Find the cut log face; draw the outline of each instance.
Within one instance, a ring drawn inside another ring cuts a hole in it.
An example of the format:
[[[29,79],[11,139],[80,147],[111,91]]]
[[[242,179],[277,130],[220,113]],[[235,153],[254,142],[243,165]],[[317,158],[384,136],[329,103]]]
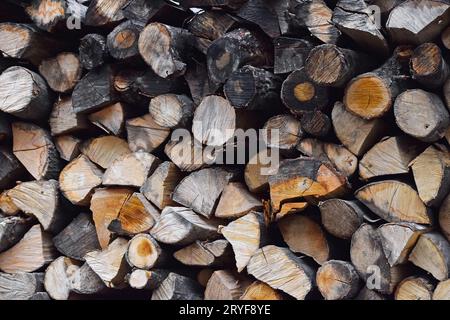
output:
[[[136,269],[131,272],[128,278],[128,283],[132,288],[140,290],[154,290],[159,287],[164,280],[168,276],[169,272],[165,270],[155,269],[150,271],[146,270]]]
[[[17,274],[15,273],[32,272],[38,270],[52,261],[55,257],[55,253],[50,234],[45,233],[42,229],[40,225],[34,225],[24,236],[18,243],[8,250],[0,254],[0,268],[3,272]]]
[[[395,137],[388,137],[383,139],[367,152],[361,160],[359,164],[359,173],[361,178],[366,179],[387,175],[401,174],[409,172],[409,165],[412,160],[418,156],[423,149],[423,145],[412,139],[406,136],[397,136]]]
[[[43,273],[18,273],[16,274],[0,273],[0,300],[16,300],[20,301],[27,300],[33,300],[34,295],[43,289]]]
[[[220,232],[230,243],[232,245],[235,256],[237,270],[240,272],[245,269],[253,255],[258,251],[258,249],[264,246],[268,240],[266,227],[263,215],[257,212],[250,212],[250,213],[230,223],[226,226],[221,228]]]
[[[190,278],[171,272],[158,288],[153,292],[151,300],[203,300],[202,287],[195,281]]]
[[[51,111],[49,122],[51,130],[52,135],[55,136],[77,132],[79,132],[88,128],[88,124],[87,120],[85,116],[80,114],[76,114],[73,109],[72,99],[69,97],[65,97],[67,98],[63,98],[54,104],[52,112]]]
[[[126,261],[125,256],[128,245],[128,240],[121,238],[116,238],[107,248],[102,251],[92,251],[86,254],[85,259],[89,267],[100,277],[107,287],[114,288],[119,287],[124,284],[124,278],[129,268]]]
[[[450,73],[449,67],[442,55],[440,47],[433,43],[425,43],[415,49],[410,65],[411,74],[414,79],[426,87],[431,88],[440,88],[446,81]]]
[[[166,94],[155,97],[150,101],[149,111],[156,123],[161,127],[168,128],[186,127],[190,124],[194,113],[194,105],[191,99],[184,95]]]
[[[23,167],[15,155],[4,147],[0,148],[0,161],[2,165],[0,169],[0,188],[7,188],[13,186],[17,180],[25,171]]]
[[[126,259],[131,267],[145,270],[149,270],[155,267],[161,266],[161,263],[164,259],[164,255],[161,248],[155,239],[153,239],[150,235],[146,234],[138,234],[129,241],[128,247],[126,255]]]
[[[450,152],[439,150],[433,146],[430,146],[411,163],[411,166],[416,184],[418,189],[419,196],[427,206],[439,206],[446,196],[450,191]]]
[[[187,26],[188,30],[193,34],[198,37],[205,38],[210,40],[214,40],[222,36],[232,27],[235,22],[231,16],[227,13],[222,11],[206,10],[199,13],[192,17]]]
[[[236,182],[235,183],[231,182],[224,188],[221,197],[219,201],[215,212],[215,216],[219,218],[226,218],[230,219],[242,217],[251,211],[262,209],[262,204],[261,200],[256,197],[249,192],[242,183]]]
[[[439,283],[434,291],[432,298],[432,300],[450,300],[450,280],[446,280]]]
[[[102,65],[104,61],[107,57],[107,51],[106,38],[99,34],[88,34],[81,39],[80,40],[80,45],[79,49],[80,61],[84,68],[88,70],[91,70],[98,66]]]
[[[396,289],[395,294],[395,300],[431,300],[434,287],[430,281],[425,278],[421,277],[409,277],[400,282]]]
[[[148,177],[155,169],[160,162],[158,158],[149,153],[143,152],[137,152],[135,153],[125,154],[113,161],[106,171],[103,177],[103,185],[131,186],[134,187],[142,187]]]
[[[67,5],[65,1],[59,0],[35,0],[25,7],[26,12],[37,26],[42,29],[51,32],[55,30],[60,22],[64,21],[66,17],[70,12],[70,10]]]
[[[71,288],[71,283],[70,279],[78,269],[80,265],[76,261],[66,257],[59,257],[50,264],[46,270],[45,274],[44,283],[46,291],[52,299],[57,300],[68,300],[70,294]]]
[[[284,115],[278,115],[271,118],[264,125],[263,129],[268,131],[263,137],[263,138],[268,148],[277,149],[285,153],[291,153],[296,147],[302,138],[304,134],[302,130],[300,122],[292,116],[283,114]]]
[[[76,83],[80,80],[82,72],[82,67],[80,62],[78,56],[72,53],[61,53],[55,57],[47,60],[42,61],[39,67],[40,72],[52,90],[62,93],[71,91],[75,87]]]
[[[150,114],[148,114],[141,117],[136,118],[127,120],[126,124],[126,128],[128,139],[129,148],[134,152],[142,151],[147,152],[151,152],[157,148],[168,138],[170,133],[170,129],[159,126],[154,120]]]
[[[214,215],[216,204],[221,194],[226,186],[233,178],[233,173],[232,173],[220,168],[208,168],[197,171],[184,178],[175,189],[173,193],[172,200],[182,205],[190,208],[202,215],[208,218]]]
[[[275,247],[277,246],[269,245],[258,250],[250,260],[247,268],[249,273],[259,280],[265,282],[274,289],[278,289],[290,295],[299,300],[304,300],[306,296],[312,289],[315,285],[315,273],[312,268],[307,265],[303,260],[295,256],[292,252],[285,248]]]
[[[336,102],[332,111],[332,121],[335,133],[341,143],[357,156],[361,156],[377,142],[382,136],[386,127],[384,123],[381,119],[366,120],[354,115],[347,110],[341,102]]]
[[[360,279],[358,274],[354,267],[351,263],[345,261],[331,260],[321,266],[318,270],[316,276],[316,280],[319,290],[326,300],[338,300],[351,299],[358,293],[360,285]]]
[[[121,134],[124,128],[126,115],[126,108],[124,104],[120,102],[118,102],[93,113],[88,116],[89,121],[107,133],[117,136]]]
[[[416,245],[409,256],[409,260],[415,265],[432,274],[434,278],[440,281],[446,280],[449,278],[450,262],[450,246],[448,241],[438,232],[429,232],[421,235]]]
[[[13,152],[14,154],[32,176],[37,180],[57,178],[60,168],[60,162],[58,153],[50,135],[47,131],[31,123],[17,122],[12,124],[13,138]]]
[[[197,241],[186,247],[175,252],[173,256],[177,260],[187,266],[200,266],[204,267],[211,266],[221,266],[230,265],[229,261],[234,261],[230,244],[227,240],[220,239],[209,242],[205,242]]]
[[[32,218],[26,218],[18,216],[2,217],[0,215],[0,253],[8,249],[20,241],[24,235],[29,229],[33,222]]]
[[[283,296],[277,291],[272,288],[268,285],[260,281],[256,281],[249,285],[246,289],[244,293],[240,298],[240,300],[253,300],[262,301],[279,300],[283,300]]]
[[[124,18],[122,8],[128,1],[126,0],[117,0],[119,1],[111,0],[93,0],[90,4],[86,13],[85,23],[90,26],[102,26],[117,22]]]
[[[114,136],[105,136],[96,138],[86,142],[86,143],[81,146],[81,152],[86,156],[93,162],[97,164],[101,167],[105,169],[109,168],[115,160],[124,155],[131,153],[131,152],[126,141]]]
[[[108,51],[112,57],[118,60],[122,60],[135,58],[139,56],[138,42],[139,36],[144,27],[140,24],[134,23],[131,21],[125,21],[119,25],[108,35],[107,39],[107,43]]]
[[[423,224],[432,224],[426,207],[415,190],[407,184],[399,181],[391,180],[371,183],[356,191],[355,195],[358,200],[383,219],[389,222],[409,222]]]
[[[75,137],[70,135],[64,135],[56,137],[54,139],[55,146],[61,158],[62,159],[69,162],[75,159],[80,153],[81,139]]]
[[[246,281],[234,273],[228,270],[218,270],[213,273],[208,282],[206,288],[204,295],[204,300],[237,300],[241,297],[245,290],[246,285],[247,285]]]
[[[152,229],[150,230],[150,234],[159,242],[167,244],[184,245],[190,244],[197,240],[203,240],[214,239],[218,237],[217,229],[219,225],[219,221],[212,219],[207,220],[189,209],[182,207],[167,207],[161,212],[161,216]]]
[[[259,193],[264,191],[269,188],[269,172],[272,168],[270,158],[272,150],[268,149],[257,153],[250,159],[245,168],[244,176],[246,184],[249,189],[252,193]]]
[[[442,232],[450,242],[450,195],[448,195],[444,200],[441,206],[439,213],[439,223],[442,230]]]
[[[395,119],[398,126],[402,131],[420,140],[427,142],[434,142],[444,137],[446,131],[450,124],[450,116],[440,97],[435,94],[419,89],[408,90],[399,95],[395,101],[394,108]]]
[[[76,293],[84,295],[97,294],[102,292],[106,287],[104,283],[100,277],[91,269],[87,263],[84,263],[81,267],[77,269],[70,279],[71,290]]]
[[[313,47],[312,43],[306,40],[286,37],[279,37],[274,40],[275,51],[274,54],[274,74],[283,74],[295,71],[303,67],[307,57],[310,51]]]
[[[103,172],[84,155],[80,155],[79,157],[72,161],[60,172],[59,183],[61,191],[65,198],[69,200],[73,204],[77,205],[88,206],[95,188],[101,185],[102,181]]]
[[[307,112],[301,115],[300,121],[302,129],[308,134],[315,137],[324,137],[328,135],[331,129],[332,125],[329,116],[325,113],[319,110]]]
[[[91,251],[100,249],[100,245],[97,236],[95,226],[89,214],[81,213],[63,230],[58,235],[53,238],[53,242],[57,250],[65,256],[76,260],[83,261],[86,254]]]
[[[276,2],[272,3],[268,3],[263,1],[257,0],[249,0],[242,5],[237,12],[238,17],[247,21],[255,24],[259,26],[269,37],[273,38],[277,37],[281,35],[281,26],[282,22],[279,21],[278,11],[285,11],[288,7],[287,2],[281,4]]]
[[[447,24],[449,20],[449,11],[450,5],[445,2],[430,0],[421,1],[407,0],[400,4],[392,10],[387,21],[386,26],[388,33],[395,43],[405,43],[418,45],[425,42],[430,41],[440,34]],[[412,21],[417,21],[417,23],[412,23]]]
[[[285,242],[287,243],[291,251],[295,253],[301,253],[311,257],[319,264],[322,265],[331,258],[331,252],[326,235],[318,223],[317,223],[312,219],[306,216],[300,215],[290,215],[278,221],[278,226]]]
[[[4,190],[0,195],[0,214],[6,217],[11,216],[15,216],[20,213],[20,209],[16,206],[12,200],[12,199],[8,194],[8,190]]]

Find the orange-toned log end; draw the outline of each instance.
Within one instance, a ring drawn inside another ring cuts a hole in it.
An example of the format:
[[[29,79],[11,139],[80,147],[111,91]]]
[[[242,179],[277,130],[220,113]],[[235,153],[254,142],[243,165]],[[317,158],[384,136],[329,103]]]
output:
[[[136,36],[132,31],[128,30],[123,30],[119,32],[118,32],[115,37],[115,44],[118,48],[122,49],[126,49],[131,47],[135,42],[136,40]]]
[[[320,292],[326,300],[340,300],[352,298],[356,295],[359,289],[359,277],[357,272],[351,263],[343,261],[331,260],[321,266],[316,275],[316,281]]]
[[[411,60],[411,70],[415,76],[423,76],[435,74],[441,66],[442,58],[441,52],[438,46],[433,43],[426,43],[417,48]]]
[[[294,88],[294,95],[299,101],[304,102],[310,101],[315,95],[315,89],[314,85],[309,82],[298,83]]]
[[[346,90],[344,101],[346,108],[352,113],[365,119],[372,119],[381,117],[391,108],[392,104],[391,93],[389,88],[383,79],[375,75],[362,75],[351,81]]]

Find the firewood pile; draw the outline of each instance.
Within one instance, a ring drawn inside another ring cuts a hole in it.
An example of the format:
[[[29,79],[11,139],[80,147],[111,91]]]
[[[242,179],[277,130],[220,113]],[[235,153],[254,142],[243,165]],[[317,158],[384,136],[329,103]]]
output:
[[[145,0],[10,0],[0,2],[0,300],[94,299],[211,300],[342,300],[450,300],[450,2],[446,0]]]

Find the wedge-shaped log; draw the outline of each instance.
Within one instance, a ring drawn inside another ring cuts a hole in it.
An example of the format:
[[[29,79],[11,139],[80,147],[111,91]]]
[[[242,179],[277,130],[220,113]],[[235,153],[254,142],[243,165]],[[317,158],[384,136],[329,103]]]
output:
[[[203,300],[203,293],[201,287],[197,282],[190,278],[171,272],[165,279],[158,288],[154,291],[152,295],[151,300]]]
[[[33,219],[19,216],[8,216],[4,217],[0,216],[0,253],[8,249],[20,241],[24,235],[29,229],[33,223]]]
[[[219,201],[215,212],[215,216],[219,218],[226,218],[230,219],[242,217],[251,211],[262,209],[262,201],[256,197],[246,189],[245,185],[241,183],[237,182],[230,182],[223,190],[222,194]]]
[[[93,162],[97,164],[101,167],[105,169],[109,168],[115,160],[124,155],[131,153],[131,152],[126,141],[117,137],[113,136],[103,136],[86,141],[81,147],[81,152],[86,156]]]
[[[170,129],[159,126],[154,120],[150,114],[148,114],[143,116],[127,120],[126,124],[126,128],[128,139],[129,148],[134,152],[143,151],[147,152],[151,152],[157,148],[169,137],[170,133]]]
[[[52,58],[42,61],[39,67],[39,72],[47,82],[50,88],[54,91],[62,93],[71,91],[80,79],[82,74],[82,66],[77,55],[69,52],[63,52]]]
[[[412,276],[405,279],[400,282],[396,289],[394,296],[396,300],[431,300],[433,292],[434,286],[427,278],[421,277]]]
[[[173,257],[177,260],[187,266],[200,266],[205,267],[216,266],[220,267],[232,265],[234,261],[231,245],[227,240],[220,239],[213,241],[197,241],[190,245],[175,252]]]
[[[227,270],[218,270],[214,271],[207,284],[206,289],[204,295],[204,300],[238,300],[242,296],[244,292],[246,287],[249,283],[243,276],[231,271]]]
[[[73,108],[72,99],[69,97],[63,97],[56,102],[53,107],[52,111],[50,115],[49,122],[52,136],[56,136],[74,133],[78,133],[84,130],[88,129],[89,125],[86,116],[81,114],[76,114]]]
[[[18,273],[16,274],[0,273],[0,300],[32,300],[35,294],[43,290],[43,273]]]

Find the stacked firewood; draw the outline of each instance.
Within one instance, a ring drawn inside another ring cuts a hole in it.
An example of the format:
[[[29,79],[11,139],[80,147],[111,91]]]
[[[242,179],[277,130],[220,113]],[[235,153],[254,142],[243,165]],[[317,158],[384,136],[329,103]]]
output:
[[[450,5],[448,0],[207,0],[9,0],[0,2],[0,299],[96,299],[277,300],[286,299],[435,300],[450,299]],[[238,141],[239,135],[253,129],[262,134],[257,141]]]

